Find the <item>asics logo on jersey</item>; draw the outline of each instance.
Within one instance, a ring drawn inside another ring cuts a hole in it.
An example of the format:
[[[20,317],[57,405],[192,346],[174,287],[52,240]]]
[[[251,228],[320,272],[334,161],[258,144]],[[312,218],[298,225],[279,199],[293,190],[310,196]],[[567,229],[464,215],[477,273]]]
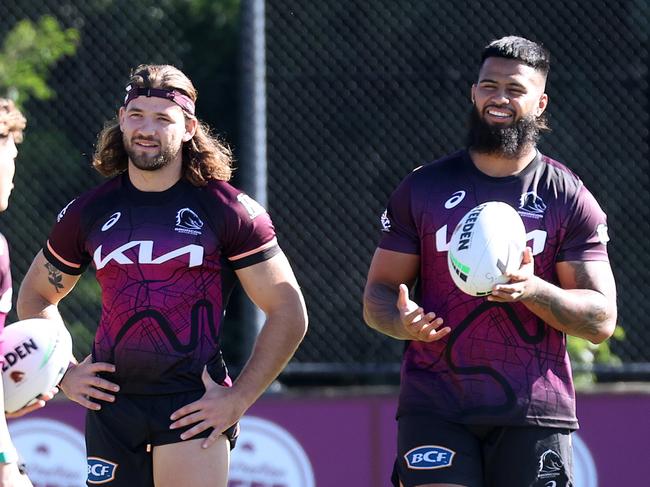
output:
[[[176,215],[176,224],[175,231],[182,233],[186,233],[194,235],[200,235],[202,231],[200,231],[204,224],[195,212],[189,208],[181,208]]]
[[[451,209],[458,205],[464,198],[466,194],[466,192],[462,190],[456,192],[445,202],[444,207],[447,209]]]
[[[188,267],[198,266],[202,264],[204,251],[203,247],[193,244],[184,246],[170,252],[160,255],[154,259],[153,254],[153,248],[154,242],[149,240],[127,242],[124,244],[102,257],[102,245],[98,246],[94,253],[93,258],[97,270],[104,268],[109,262],[114,261],[115,263],[125,265],[135,263],[132,259],[125,254],[128,250],[137,248],[137,263],[142,264],[161,264],[173,259],[186,255],[189,256]]]
[[[118,221],[121,216],[121,212],[117,212],[112,215],[111,216],[102,227],[101,230],[103,232],[109,229]]]

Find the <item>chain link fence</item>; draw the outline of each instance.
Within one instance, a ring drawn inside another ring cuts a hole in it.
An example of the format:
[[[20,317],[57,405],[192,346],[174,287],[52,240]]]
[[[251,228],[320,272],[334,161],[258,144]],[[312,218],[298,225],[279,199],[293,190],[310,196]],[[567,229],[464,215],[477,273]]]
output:
[[[585,181],[609,215],[611,241],[610,253],[619,288],[619,322],[627,337],[611,341],[611,347],[630,372],[636,364],[650,362],[648,325],[649,305],[645,295],[650,258],[643,249],[648,229],[650,198],[648,187],[648,57],[649,5],[647,1],[539,2],[513,1],[456,2],[451,0],[394,2],[389,0],[308,2],[281,0],[267,3],[267,53],[269,205],[307,297],[312,330],[298,352],[292,371],[303,372],[376,374],[381,371],[393,371],[401,353],[401,344],[367,329],[362,322],[361,299],[367,268],[379,237],[379,217],[391,191],[410,170],[463,146],[471,83],[476,79],[481,49],[490,40],[515,33],[541,41],[550,49],[553,59],[549,82],[551,134],[543,138],[542,151],[568,164]]]
[[[94,142],[105,121],[115,116],[131,68],[143,62],[157,62],[181,65],[181,53],[185,47],[179,35],[179,19],[165,8],[166,2],[142,2],[81,0],[66,2],[43,0],[12,0],[0,2],[0,41],[20,20],[27,19],[35,22],[44,15],[51,15],[65,28],[76,28],[81,35],[76,55],[62,59],[52,70],[46,81],[56,94],[51,100],[31,100],[23,107],[28,119],[25,141],[19,148],[15,184],[9,208],[0,219],[0,229],[9,239],[15,292],[35,255],[43,245],[59,211],[74,197],[103,180],[91,166]],[[70,296],[61,303],[61,312],[75,338],[75,354],[79,359],[88,353],[101,308],[99,288],[94,279],[93,272],[85,273]],[[11,322],[17,318],[10,314]]]
[[[648,128],[648,40],[650,8],[648,0],[528,2],[522,0],[473,2],[409,0],[302,1],[274,0],[265,4],[268,167],[268,205],[285,252],[289,255],[308,301],[311,328],[285,377],[344,381],[394,379],[403,344],[368,329],[362,322],[361,297],[368,265],[379,237],[379,217],[392,189],[414,167],[442,156],[463,145],[470,87],[476,76],[480,50],[489,40],[512,33],[543,41],[554,57],[548,86],[552,132],[543,138],[542,151],[568,164],[587,184],[610,216],[610,254],[619,289],[619,318],[627,336],[610,344],[629,371],[650,362],[649,301],[644,297],[650,258],[643,250],[650,220]],[[188,26],[187,9],[201,1],[51,0],[7,0],[0,3],[0,41],[18,20],[51,14],[64,26],[79,29],[81,39],[76,54],[58,63],[48,79],[57,96],[49,101],[31,101],[25,106],[29,119],[27,138],[21,149],[11,206],[0,219],[0,229],[10,240],[15,283],[19,283],[34,255],[42,245],[57,212],[77,194],[100,181],[90,166],[93,142],[104,121],[114,116],[129,68],[143,62],[171,63],[186,69],[191,78],[209,78],[210,59],[225,47],[236,50],[237,37],[204,39]],[[89,272],[62,306],[63,315],[81,340],[78,354],[86,352],[100,309],[99,291]],[[219,128],[223,108],[237,101],[235,65],[231,63],[232,79],[222,73],[200,89],[199,116]],[[239,323],[226,329],[225,340],[235,341],[242,316],[230,316]],[[248,171],[243,160],[238,173]]]

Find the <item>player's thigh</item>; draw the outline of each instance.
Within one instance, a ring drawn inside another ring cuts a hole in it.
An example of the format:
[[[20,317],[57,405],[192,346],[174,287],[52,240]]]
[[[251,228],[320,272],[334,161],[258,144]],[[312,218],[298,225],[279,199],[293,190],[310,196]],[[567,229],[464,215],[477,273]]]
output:
[[[225,435],[221,435],[213,445],[206,449],[201,448],[204,439],[194,439],[181,442],[155,446],[153,452],[154,487],[176,487],[181,486],[204,487],[226,487],[227,483],[230,455],[230,443]]]
[[[409,487],[435,486],[440,487],[482,487],[482,454],[479,441],[474,434],[462,425],[449,422],[429,416],[401,416],[398,420],[398,453],[392,478],[394,486]]]
[[[496,487],[508,484],[529,487],[544,487],[548,486],[565,487],[573,485],[571,433],[565,429],[534,427],[504,427],[499,435],[492,438],[487,438],[484,445],[486,486],[491,487]]]

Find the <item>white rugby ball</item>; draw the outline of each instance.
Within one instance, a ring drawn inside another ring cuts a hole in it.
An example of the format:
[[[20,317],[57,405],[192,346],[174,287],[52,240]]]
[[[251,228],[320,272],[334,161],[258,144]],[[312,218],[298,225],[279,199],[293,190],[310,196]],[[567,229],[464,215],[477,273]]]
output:
[[[7,325],[2,333],[2,343],[1,347],[3,358],[2,375],[4,390],[5,412],[14,412],[31,403],[40,395],[49,391],[58,384],[66,370],[72,357],[72,339],[69,332],[62,323],[46,319],[34,318],[20,321]]]
[[[526,232],[522,219],[513,207],[503,202],[492,201],[478,205],[464,215],[452,234],[447,257],[449,272],[454,282],[459,289],[472,296],[485,296],[491,294],[493,285],[507,282],[508,278],[504,274],[518,269],[521,264],[526,243]]]

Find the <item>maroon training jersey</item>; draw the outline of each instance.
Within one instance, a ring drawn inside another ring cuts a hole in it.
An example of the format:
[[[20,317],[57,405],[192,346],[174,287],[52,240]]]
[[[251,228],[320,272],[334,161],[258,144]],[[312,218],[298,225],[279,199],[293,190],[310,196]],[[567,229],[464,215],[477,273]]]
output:
[[[119,384],[122,392],[142,394],[172,393],[203,388],[200,377],[204,365],[210,363],[213,379],[229,383],[219,346],[220,328],[227,300],[236,280],[234,271],[270,258],[279,252],[272,223],[266,211],[252,199],[226,182],[212,180],[206,187],[196,187],[183,179],[164,192],[140,192],[131,183],[126,173],[86,193],[69,203],[59,214],[43,252],[49,262],[66,274],[80,274],[92,263],[102,291],[102,312],[93,347],[93,360],[115,363],[116,373],[107,378]]]
[[[474,166],[467,151],[461,151],[415,170],[405,179],[392,195],[382,222],[384,234],[379,245],[383,249],[419,255],[421,259],[418,299],[425,312],[434,311],[452,330],[449,336],[432,343],[415,341],[407,342],[401,371],[401,388],[398,414],[434,413],[452,421],[475,424],[524,425],[577,428],[574,390],[564,334],[549,326],[520,303],[502,304],[466,295],[455,286],[448,272],[447,251],[452,232],[465,213],[477,205],[487,201],[502,201],[517,209],[527,230],[527,245],[533,248],[535,274],[552,283],[558,284],[555,266],[560,261],[608,260],[605,244],[607,240],[606,216],[577,176],[560,163],[540,154],[520,173],[514,176],[495,178],[485,175]]]

